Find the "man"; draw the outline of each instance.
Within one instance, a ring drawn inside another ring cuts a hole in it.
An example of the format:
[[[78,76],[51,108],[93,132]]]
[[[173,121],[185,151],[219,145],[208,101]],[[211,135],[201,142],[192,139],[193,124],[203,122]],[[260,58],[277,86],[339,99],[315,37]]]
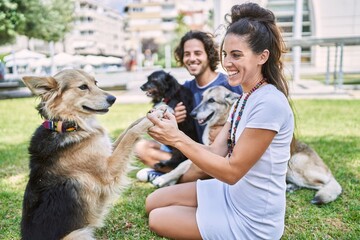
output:
[[[221,85],[235,92],[240,93],[242,92],[240,87],[231,87],[228,83],[226,74],[216,72],[219,62],[219,56],[218,49],[211,34],[199,31],[189,31],[182,37],[180,42],[175,51],[175,59],[181,66],[185,67],[190,74],[195,78],[185,82],[184,86],[190,89],[194,95],[194,107],[198,105],[201,101],[203,92],[210,87]],[[140,140],[135,147],[135,154],[144,164],[150,167],[139,171],[137,175],[138,179],[142,181],[151,181],[163,173],[150,169],[161,160],[166,160],[171,158],[171,154],[165,146],[153,140]],[[196,166],[192,166],[181,178],[178,182],[184,182],[193,181],[199,178],[205,178],[208,176],[202,173]],[[187,113],[187,110],[183,104],[179,103],[174,109],[176,119],[178,123],[184,121]],[[196,123],[196,127],[200,142],[205,127],[201,126]],[[213,137],[218,133],[212,133]]]

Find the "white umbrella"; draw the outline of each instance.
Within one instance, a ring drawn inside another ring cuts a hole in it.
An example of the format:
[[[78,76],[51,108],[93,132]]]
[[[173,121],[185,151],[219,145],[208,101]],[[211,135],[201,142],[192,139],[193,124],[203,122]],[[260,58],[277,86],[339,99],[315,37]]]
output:
[[[74,66],[76,67],[85,63],[84,58],[83,56],[67,54],[67,53],[62,52],[57,54],[54,57],[54,64],[57,66]]]
[[[91,55],[87,55],[85,58],[86,63],[91,65],[98,66],[103,64],[106,58],[106,57]]]
[[[31,60],[45,58],[45,56],[46,55],[42,54],[28,50],[29,49],[24,49],[14,53],[13,53],[4,57],[4,61],[7,62],[15,59],[16,61],[19,59],[25,59],[30,61]]]
[[[107,64],[121,64],[123,62],[121,58],[113,57],[107,57],[104,59],[104,63]]]
[[[16,59],[16,61],[14,60],[10,60],[5,63],[6,68],[7,67],[20,66],[25,66],[29,64],[30,63],[32,62],[26,59]]]
[[[30,66],[34,68],[39,67],[49,67],[51,65],[51,61],[50,58],[44,58],[37,60],[30,63]]]

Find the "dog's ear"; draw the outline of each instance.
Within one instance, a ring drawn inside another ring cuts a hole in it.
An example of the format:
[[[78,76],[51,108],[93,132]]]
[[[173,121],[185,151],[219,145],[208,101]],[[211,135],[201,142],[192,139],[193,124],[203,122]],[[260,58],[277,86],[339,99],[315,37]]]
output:
[[[173,92],[169,93],[167,94],[171,96],[174,95],[178,90],[178,83],[177,79],[170,74],[171,73],[166,73],[165,78],[165,82],[167,83],[168,87],[166,89],[171,91]]]
[[[55,79],[52,77],[40,77],[28,76],[24,76],[22,79],[25,84],[31,91],[33,93],[36,95],[41,96],[48,92],[57,87],[57,83]]]

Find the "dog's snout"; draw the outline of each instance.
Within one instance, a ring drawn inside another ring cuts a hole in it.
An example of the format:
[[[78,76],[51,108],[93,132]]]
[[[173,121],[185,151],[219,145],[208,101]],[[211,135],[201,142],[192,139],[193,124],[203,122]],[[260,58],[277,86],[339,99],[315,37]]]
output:
[[[198,112],[193,110],[190,114],[190,115],[192,118],[196,118],[197,114],[197,113]]]
[[[111,105],[115,103],[116,99],[116,97],[111,95],[110,95],[108,96],[107,96],[106,100],[110,105],[111,103]]]

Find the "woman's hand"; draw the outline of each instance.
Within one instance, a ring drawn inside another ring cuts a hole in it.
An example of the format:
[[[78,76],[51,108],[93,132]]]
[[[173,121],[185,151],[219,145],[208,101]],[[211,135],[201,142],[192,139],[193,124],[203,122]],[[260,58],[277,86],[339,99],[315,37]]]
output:
[[[174,111],[174,113],[176,120],[177,123],[181,123],[181,122],[185,121],[187,114],[186,108],[184,104],[181,102],[180,102],[175,106]]]
[[[178,128],[175,116],[168,111],[165,111],[162,119],[160,119],[153,114],[154,113],[149,113],[147,116],[150,121],[154,124],[154,126],[149,128],[148,130],[148,134],[153,138],[158,141],[164,144],[174,146],[175,143],[177,138],[177,134],[180,132]]]

